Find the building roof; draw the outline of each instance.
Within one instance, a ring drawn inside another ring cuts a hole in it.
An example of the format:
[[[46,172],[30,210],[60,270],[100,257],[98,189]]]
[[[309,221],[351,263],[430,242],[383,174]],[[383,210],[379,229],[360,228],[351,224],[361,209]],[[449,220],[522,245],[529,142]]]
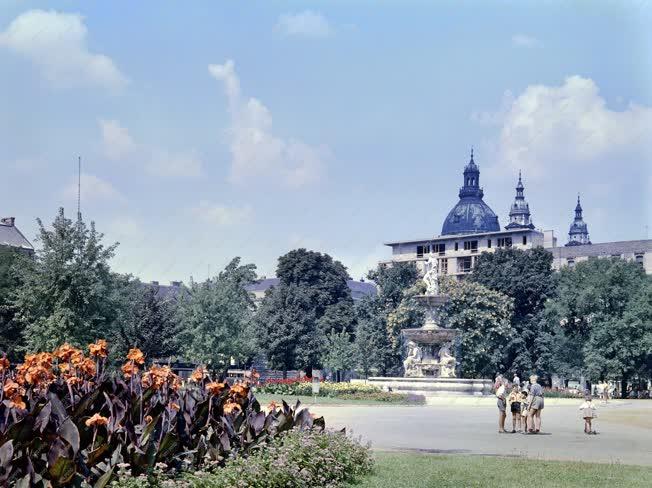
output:
[[[493,231],[499,231],[500,227],[497,216],[493,211],[483,200],[483,190],[479,184],[480,168],[475,164],[472,151],[470,160],[463,172],[464,178],[462,187],[459,192],[460,199],[447,216],[442,226],[441,236],[448,235],[478,233]]]
[[[465,234],[445,235],[416,239],[411,239],[399,241],[393,241],[385,242],[384,245],[391,246],[402,244],[430,243],[447,240],[459,240],[467,238],[477,238],[486,236],[489,237],[522,233],[537,232],[543,234],[543,232],[539,230],[535,230],[528,228],[515,228],[517,229],[502,230],[483,232],[477,232]]]
[[[12,217],[0,219],[0,246],[7,246],[21,249],[32,252],[34,251],[34,247],[26,238],[15,225],[15,219]]]
[[[548,250],[553,253],[553,257],[560,258],[593,257],[652,252],[652,239],[644,240],[621,241],[557,247]]]
[[[371,296],[375,295],[377,291],[375,286],[373,283],[354,280],[347,280],[347,284],[354,298],[367,295]],[[264,292],[268,289],[279,284],[281,279],[277,278],[266,278],[257,281],[245,286],[245,289],[250,292]]]

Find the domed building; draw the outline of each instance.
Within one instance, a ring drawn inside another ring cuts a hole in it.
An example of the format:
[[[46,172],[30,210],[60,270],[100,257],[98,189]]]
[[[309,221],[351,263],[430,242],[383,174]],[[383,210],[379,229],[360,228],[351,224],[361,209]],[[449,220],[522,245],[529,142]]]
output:
[[[472,151],[470,160],[463,170],[463,185],[458,192],[459,200],[446,217],[442,226],[440,235],[432,238],[389,242],[385,244],[392,248],[392,259],[388,262],[405,261],[414,261],[422,272],[427,260],[434,257],[437,259],[439,273],[461,277],[471,272],[480,253],[486,251],[491,252],[501,248],[510,248],[527,249],[538,246],[551,248],[557,244],[552,231],[543,232],[535,229],[532,223],[529,206],[524,198],[523,191],[524,187],[520,175],[516,190],[516,197],[510,211],[510,221],[505,230],[501,230],[497,214],[483,201],[484,193],[480,183],[480,172]]]
[[[493,211],[483,200],[484,193],[480,185],[480,171],[474,160],[472,149],[470,161],[464,169],[464,183],[459,192],[459,201],[449,213],[444,222],[442,228],[441,235],[450,235],[489,232],[499,231],[500,227],[497,216]]]

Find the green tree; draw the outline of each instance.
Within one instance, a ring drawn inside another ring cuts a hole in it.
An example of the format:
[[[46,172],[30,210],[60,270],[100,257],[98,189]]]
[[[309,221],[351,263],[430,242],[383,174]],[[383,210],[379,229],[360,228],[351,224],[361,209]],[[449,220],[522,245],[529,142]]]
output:
[[[383,304],[386,310],[392,310],[397,308],[403,300],[405,291],[415,285],[420,279],[419,273],[414,263],[410,262],[396,262],[389,266],[380,265],[376,269],[369,272],[368,278],[375,282],[379,290],[379,297]]]
[[[356,306],[357,322],[354,344],[354,356],[358,370],[366,377],[375,372],[381,375],[386,375],[392,373],[397,373],[400,368],[400,358],[392,344],[388,333],[386,316],[381,300],[377,297],[366,297]]]
[[[354,345],[351,340],[351,334],[344,330],[337,332],[334,328],[325,336],[325,353],[322,358],[322,362],[324,366],[332,370],[336,373],[335,377],[337,382],[341,381],[341,376],[342,372],[353,368],[355,364],[355,352]]]
[[[288,370],[303,368],[308,369],[319,364],[325,345],[325,336],[318,327],[309,293],[306,293],[305,286],[281,285],[268,290],[255,316],[254,323],[254,335],[258,348],[265,353],[269,365],[273,368],[283,371],[285,378]]]
[[[61,208],[50,229],[46,229],[39,218],[39,235],[36,240],[41,245],[34,260],[27,260],[21,268],[19,279],[21,284],[16,294],[15,303],[17,310],[16,317],[24,327],[25,346],[28,351],[51,349],[65,342],[80,346],[109,335],[119,310],[116,293],[116,281],[110,270],[109,264],[118,243],[106,247],[102,243],[103,234],[97,232],[93,221],[88,228],[81,218],[74,222],[66,217]]]
[[[513,331],[510,322],[513,311],[513,300],[503,294],[471,281],[443,280],[441,287],[442,292],[450,296],[450,300],[442,315],[442,320],[448,327],[460,330],[459,343],[459,354],[457,358],[461,365],[461,376],[468,378],[486,377],[491,379],[496,372],[505,371],[504,356],[504,349]]]
[[[150,359],[163,359],[179,355],[181,343],[181,327],[177,310],[177,303],[175,298],[165,298],[160,295],[158,286],[148,285],[124,276],[124,297],[127,302],[116,322],[112,346],[115,352],[115,357],[125,357],[130,348],[138,347]]]
[[[22,349],[23,341],[20,322],[15,319],[16,309],[13,302],[14,296],[19,285],[19,281],[17,275],[17,264],[29,258],[14,249],[8,247],[0,246],[0,357],[4,352],[13,362],[19,359],[18,351]]]
[[[184,331],[183,341],[186,345],[185,352],[189,359],[218,368],[227,368],[232,357],[239,362],[247,360],[252,355],[251,341],[248,332],[248,325],[252,317],[254,306],[252,297],[243,287],[256,279],[255,264],[240,265],[240,258],[236,256],[217,276],[202,283],[192,282],[187,290],[180,298],[178,308],[181,325]]]
[[[345,267],[328,255],[304,249],[298,249],[289,252],[279,258],[277,273],[280,283],[266,294],[257,313],[253,328],[260,347],[266,354],[270,365],[284,371],[296,368],[303,368],[310,374],[312,367],[321,365],[325,354],[326,336],[330,330],[352,332],[355,328],[355,317],[351,295],[347,283],[349,277]]]
[[[558,324],[566,339],[567,348],[559,362],[566,362],[566,369],[579,374],[584,373],[591,374],[594,381],[609,374],[621,378],[623,390],[632,373],[643,366],[646,360],[636,344],[645,344],[648,329],[646,321],[648,290],[650,279],[637,263],[625,261],[617,258],[592,258],[571,268],[565,267],[559,272],[559,285],[556,296],[546,304],[546,318],[553,326]]]
[[[548,375],[551,358],[547,353],[546,345],[551,339],[550,332],[541,316],[546,301],[555,294],[556,281],[552,266],[552,254],[540,247],[524,251],[512,248],[500,249],[493,253],[481,253],[470,277],[470,280],[509,297],[513,300],[514,310],[511,321],[513,331],[502,349],[504,354],[503,363],[506,369],[515,373],[523,374],[532,371]]]

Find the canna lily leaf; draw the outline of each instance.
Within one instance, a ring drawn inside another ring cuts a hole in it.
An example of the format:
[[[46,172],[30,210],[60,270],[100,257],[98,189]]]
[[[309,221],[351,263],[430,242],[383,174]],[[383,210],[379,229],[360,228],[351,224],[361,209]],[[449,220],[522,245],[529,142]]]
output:
[[[114,468],[112,466],[110,470],[109,470],[101,476],[93,486],[93,488],[104,488],[107,486],[111,479],[113,475]]]
[[[72,460],[65,457],[59,457],[52,466],[48,470],[51,477],[54,482],[58,485],[64,485],[72,479],[76,472],[75,464]]]
[[[79,451],[80,445],[80,437],[79,432],[76,426],[70,418],[67,418],[60,426],[57,433],[64,439],[72,446],[73,452],[75,455]]]

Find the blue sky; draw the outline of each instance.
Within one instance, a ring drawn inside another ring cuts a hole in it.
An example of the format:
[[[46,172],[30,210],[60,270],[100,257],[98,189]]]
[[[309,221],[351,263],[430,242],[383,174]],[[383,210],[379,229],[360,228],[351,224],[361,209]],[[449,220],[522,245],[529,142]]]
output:
[[[367,2],[363,1],[259,2],[107,2],[3,0],[0,6],[0,169],[0,214],[13,216],[29,239],[36,235],[36,216],[50,223],[59,205],[75,215],[76,155],[83,156],[82,211],[110,240],[121,242],[113,267],[146,280],[202,279],[237,255],[258,265],[260,274],[273,275],[278,255],[300,246],[330,253],[344,262],[356,279],[390,253],[385,241],[438,235],[447,212],[456,203],[462,170],[473,145],[487,201],[505,226],[519,168],[536,227],[554,230],[563,244],[579,191],[593,242],[645,238],[652,220],[652,33],[652,8],[644,2]]]

